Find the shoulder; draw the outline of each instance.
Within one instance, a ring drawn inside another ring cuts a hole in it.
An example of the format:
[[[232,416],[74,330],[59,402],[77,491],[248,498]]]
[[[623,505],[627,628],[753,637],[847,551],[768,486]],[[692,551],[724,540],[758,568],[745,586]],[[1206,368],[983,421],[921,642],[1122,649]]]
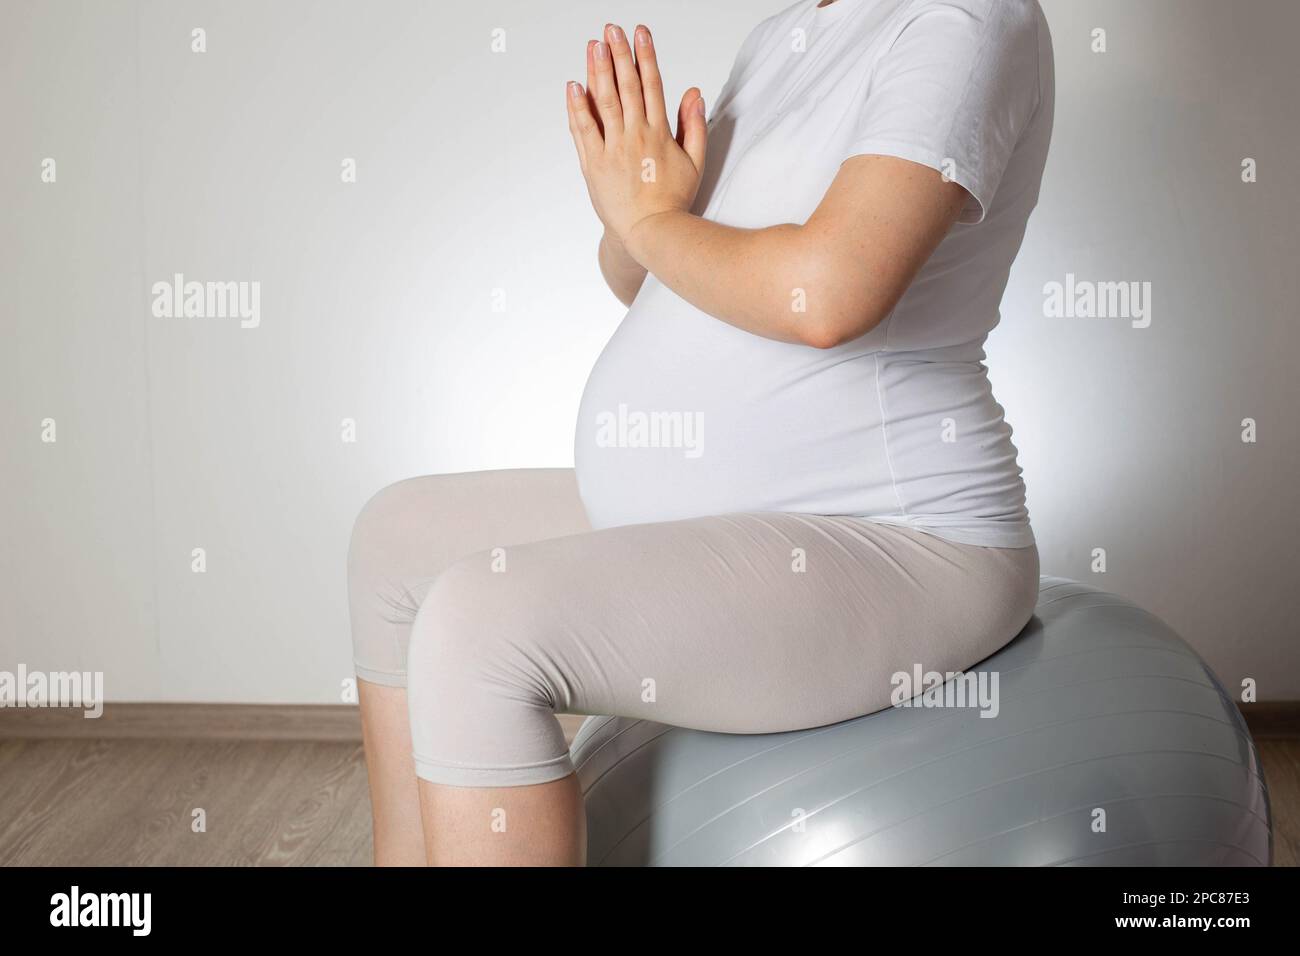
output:
[[[1002,70],[1010,69],[1025,75],[1037,71],[1045,22],[1038,0],[910,0],[902,5],[887,47],[891,53],[902,56],[941,57],[955,68],[989,69],[996,62]]]
[[[903,6],[900,33],[915,24],[930,21],[943,21],[955,26],[963,26],[972,38],[991,40],[1023,40],[1036,39],[1043,14],[1038,0],[911,0]]]

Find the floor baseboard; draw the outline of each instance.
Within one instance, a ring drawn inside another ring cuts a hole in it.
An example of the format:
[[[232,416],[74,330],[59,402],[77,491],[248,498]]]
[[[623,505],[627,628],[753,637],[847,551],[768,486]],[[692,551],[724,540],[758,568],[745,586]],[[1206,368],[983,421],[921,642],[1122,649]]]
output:
[[[1267,701],[1238,705],[1255,739],[1300,739],[1300,701]]]
[[[172,703],[121,703],[106,703],[99,718],[87,718],[81,709],[0,707],[0,739],[163,739],[361,742],[361,724],[358,706],[350,705]],[[560,719],[569,741],[585,717],[564,714]]]
[[[106,703],[100,718],[86,718],[81,710],[62,708],[28,708],[0,707],[0,739],[144,739],[361,741],[361,725],[358,707],[349,705],[170,703],[132,703]],[[1239,705],[1253,736],[1258,739],[1300,739],[1300,701],[1272,701]],[[570,742],[585,717],[564,714],[559,718]]]
[[[0,738],[63,739],[103,738],[108,739],[205,739],[349,741],[362,739],[358,707],[346,705],[170,703],[111,703],[106,703],[99,718],[87,718],[79,708],[0,708]]]

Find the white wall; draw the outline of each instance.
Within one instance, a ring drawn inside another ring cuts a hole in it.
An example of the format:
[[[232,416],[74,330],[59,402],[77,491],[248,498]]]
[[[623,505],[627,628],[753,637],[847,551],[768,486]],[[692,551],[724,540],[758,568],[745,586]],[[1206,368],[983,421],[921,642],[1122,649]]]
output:
[[[343,563],[352,517],[372,490],[410,474],[571,462],[572,425],[586,373],[623,313],[594,266],[595,231],[563,115],[563,80],[581,78],[584,43],[608,20],[654,27],[672,95],[698,83],[711,103],[748,28],[786,0],[511,0],[507,2],[1,2],[0,7],[0,318],[0,669],[105,670],[109,699],[332,702],[350,669]],[[989,347],[992,378],[1017,434],[1045,569],[1132,596],[1179,628],[1230,685],[1254,676],[1265,699],[1300,699],[1296,638],[1298,318],[1295,88],[1300,6],[1285,0],[1045,1],[1057,48],[1057,127],[1045,188]],[[1065,276],[1153,282],[1153,325],[1043,317],[1042,286]],[[261,281],[261,325],[242,330],[237,319],[154,318],[150,285],[178,271],[193,279]],[[1259,183],[1240,182],[1242,157],[1259,160]],[[1240,420],[1258,419],[1259,443],[1241,443]],[[1091,29],[1106,27],[1109,52],[1090,53]],[[191,28],[207,29],[207,53],[191,53]],[[344,157],[357,159],[358,182],[339,182]],[[1108,573],[1090,572],[1095,547],[1107,549]],[[43,158],[57,160],[57,183],[40,182]],[[490,52],[492,28],[506,29],[507,52]],[[190,571],[195,547],[207,549],[207,573]],[[356,419],[357,442],[340,440],[341,419]],[[41,442],[44,418],[57,420],[57,443]],[[505,289],[506,312],[492,311],[493,289]]]

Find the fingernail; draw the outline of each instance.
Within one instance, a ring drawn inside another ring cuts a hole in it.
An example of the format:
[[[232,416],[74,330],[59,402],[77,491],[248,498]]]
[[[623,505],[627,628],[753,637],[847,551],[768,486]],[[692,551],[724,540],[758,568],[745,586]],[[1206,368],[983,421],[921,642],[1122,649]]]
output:
[[[606,45],[602,41],[597,41],[595,48],[595,58],[600,61],[604,61],[607,57],[608,53]]]
[[[639,26],[636,32],[636,37],[638,45],[644,46],[648,46],[650,42],[650,34],[647,27]]]
[[[702,96],[698,98],[697,103],[696,110],[701,116],[705,115],[705,102]]]
[[[622,42],[623,36],[621,29],[616,25],[611,24],[608,28],[609,35],[611,42]]]
[[[582,87],[577,81],[571,81],[568,83],[570,96],[575,99],[581,98],[582,93]]]

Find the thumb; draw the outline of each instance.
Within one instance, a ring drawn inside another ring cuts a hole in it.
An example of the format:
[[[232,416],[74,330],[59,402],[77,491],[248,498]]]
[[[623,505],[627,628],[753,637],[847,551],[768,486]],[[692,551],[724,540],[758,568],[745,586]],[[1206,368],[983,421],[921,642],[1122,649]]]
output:
[[[698,88],[692,87],[685,92],[679,109],[677,141],[692,161],[698,171],[703,171],[707,144],[707,124],[705,115],[703,98]]]

